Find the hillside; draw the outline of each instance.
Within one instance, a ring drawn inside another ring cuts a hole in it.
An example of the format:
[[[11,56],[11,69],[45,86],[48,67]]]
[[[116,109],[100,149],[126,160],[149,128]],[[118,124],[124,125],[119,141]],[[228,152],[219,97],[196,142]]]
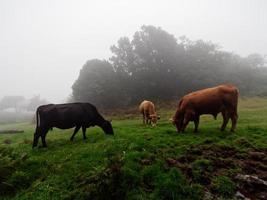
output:
[[[25,133],[13,134],[0,134],[0,199],[111,199],[232,199],[237,191],[252,199],[264,199],[267,195],[267,190],[257,182],[249,186],[240,175],[256,175],[259,179],[267,181],[267,99],[252,98],[239,100],[239,118],[236,133],[229,132],[229,123],[227,131],[220,133],[219,128],[222,122],[221,116],[216,120],[209,116],[201,117],[200,122],[199,133],[193,133],[193,124],[191,123],[186,132],[181,134],[177,133],[169,120],[176,109],[158,109],[161,119],[157,127],[153,128],[141,124],[141,116],[135,115],[123,119],[123,115],[112,120],[115,137],[106,135],[98,128],[91,128],[87,130],[87,141],[83,143],[81,131],[77,134],[73,142],[68,141],[73,130],[67,130],[63,131],[58,129],[48,132],[47,141],[48,148],[39,148],[32,150],[31,145],[34,129],[34,124],[16,124],[0,125],[0,129],[23,129]]]

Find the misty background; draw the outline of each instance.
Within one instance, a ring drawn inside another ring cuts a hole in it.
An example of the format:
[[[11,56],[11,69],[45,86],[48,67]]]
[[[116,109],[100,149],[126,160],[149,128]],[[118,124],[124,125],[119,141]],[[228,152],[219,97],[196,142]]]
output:
[[[155,27],[156,33],[158,28],[169,34],[181,44],[179,38],[183,36],[192,42],[201,40],[206,44],[214,44],[217,50],[245,58],[251,55],[257,55],[260,59],[267,55],[267,2],[263,0],[251,1],[247,0],[223,1],[206,0],[154,1],[128,1],[124,0],[108,1],[101,0],[93,1],[77,1],[49,0],[45,1],[29,0],[22,1],[16,0],[1,0],[0,5],[0,22],[1,26],[0,37],[0,99],[11,96],[22,97],[29,102],[33,99],[39,99],[40,103],[45,102],[59,103],[67,101],[73,92],[72,87],[80,77],[80,70],[94,59],[105,60],[114,66],[114,61],[109,59],[117,55],[110,47],[117,44],[121,37],[127,37],[131,42],[137,31],[142,31],[142,25]],[[77,100],[87,100],[86,97],[82,99],[78,96]],[[262,63],[260,67],[264,67],[267,63]],[[137,100],[128,100],[129,104]],[[123,82],[115,84],[115,88]],[[264,93],[263,87],[259,93]],[[189,90],[184,88],[183,92]],[[263,86],[264,82],[259,83]],[[250,66],[253,68],[258,66]]]

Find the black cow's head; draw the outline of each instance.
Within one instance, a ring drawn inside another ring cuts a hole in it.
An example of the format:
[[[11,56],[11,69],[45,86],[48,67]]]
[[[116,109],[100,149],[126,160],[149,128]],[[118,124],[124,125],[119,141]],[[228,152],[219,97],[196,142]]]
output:
[[[107,134],[114,135],[113,129],[111,123],[111,122],[106,120],[101,126],[101,127],[104,131],[106,135]]]

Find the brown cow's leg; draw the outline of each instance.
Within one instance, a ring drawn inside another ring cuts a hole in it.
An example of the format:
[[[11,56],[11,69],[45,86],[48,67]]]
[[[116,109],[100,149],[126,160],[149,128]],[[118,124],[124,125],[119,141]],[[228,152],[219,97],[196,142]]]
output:
[[[76,126],[73,134],[70,139],[72,142],[74,138],[74,137],[81,127],[82,126]]]
[[[83,136],[83,137],[84,142],[87,138],[86,137],[86,127],[84,126],[82,126]]]
[[[143,124],[145,124],[145,114],[146,113],[142,112],[143,118]]]
[[[199,116],[197,116],[194,120],[195,127],[194,131],[195,133],[198,132],[199,118]]]
[[[238,117],[239,116],[235,113],[231,115],[231,119],[232,123],[231,132],[234,132],[235,130]]]
[[[229,120],[229,114],[225,111],[222,112],[223,119],[223,123],[221,127],[221,131],[224,131]]]
[[[190,114],[188,113],[186,113],[184,117],[183,124],[182,125],[181,132],[185,132],[184,131],[186,128],[190,120]]]
[[[189,122],[190,121],[186,119],[185,118],[182,126],[181,131],[182,132],[184,132]]]
[[[145,114],[145,118],[146,124],[149,124],[149,116],[146,112]]]

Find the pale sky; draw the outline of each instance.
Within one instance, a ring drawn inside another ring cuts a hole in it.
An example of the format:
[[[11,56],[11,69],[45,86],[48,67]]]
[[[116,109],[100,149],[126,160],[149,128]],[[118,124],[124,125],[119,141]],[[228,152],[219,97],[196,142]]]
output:
[[[6,95],[22,95],[28,98],[38,95],[52,102],[58,103],[64,101],[71,93],[71,86],[78,77],[79,71],[87,60],[96,58],[101,59],[108,59],[111,55],[110,46],[116,43],[119,38],[123,36],[131,37],[143,25],[153,25],[161,28],[172,34],[177,38],[185,34],[191,40],[202,39],[216,43],[222,46],[224,50],[234,52],[243,56],[253,53],[267,54],[267,0],[164,0],[160,1],[154,0],[0,0],[0,98]]]

